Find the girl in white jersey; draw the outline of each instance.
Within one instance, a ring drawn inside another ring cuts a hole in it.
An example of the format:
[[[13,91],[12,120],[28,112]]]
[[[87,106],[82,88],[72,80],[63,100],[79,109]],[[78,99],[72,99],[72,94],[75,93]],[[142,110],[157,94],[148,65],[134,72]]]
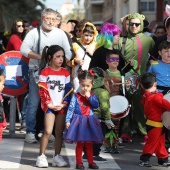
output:
[[[47,157],[45,156],[45,152],[48,142],[50,136],[51,136],[53,128],[55,121],[55,154],[53,158],[52,166],[57,166],[61,167],[63,166],[67,166],[67,164],[64,160],[60,154],[61,149],[62,145],[62,137],[64,129],[66,113],[68,105],[70,101],[71,97],[72,87],[70,81],[70,75],[67,69],[64,68],[66,62],[65,53],[62,47],[61,47],[57,45],[53,45],[49,47],[48,46],[44,47],[43,53],[42,56],[42,60],[46,64],[46,68],[42,69],[39,77],[39,93],[41,100],[41,106],[44,112],[45,112],[44,125],[44,133],[41,139],[40,146],[39,156],[37,158],[36,166],[41,167],[48,167]]]

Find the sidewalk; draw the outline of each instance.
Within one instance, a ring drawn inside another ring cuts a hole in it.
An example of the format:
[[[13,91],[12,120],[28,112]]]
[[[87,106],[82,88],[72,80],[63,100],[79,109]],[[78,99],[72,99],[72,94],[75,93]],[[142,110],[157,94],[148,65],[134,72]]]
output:
[[[39,168],[35,167],[36,160],[39,152],[39,142],[36,144],[31,144],[24,142],[25,137],[25,133],[20,133],[19,129],[21,125],[17,123],[16,126],[16,133],[11,136],[10,134],[9,136],[9,130],[7,129],[4,131],[2,143],[1,141],[0,146],[0,166],[1,170],[35,170],[33,169],[40,170],[44,170],[44,168]],[[75,169],[75,144],[65,144],[65,147],[62,148],[61,153],[61,154],[68,164],[70,166],[66,167],[57,167],[58,170],[62,170]],[[111,155],[112,154],[103,153],[102,151],[101,156],[106,158],[108,160],[107,164],[105,163],[99,165],[101,170],[110,169],[119,170],[120,168]],[[52,170],[56,169],[56,167],[52,167],[52,165],[51,165],[54,152],[54,143],[49,143],[46,150],[46,154],[49,165],[48,170]],[[84,161],[84,165],[88,170],[88,163]]]

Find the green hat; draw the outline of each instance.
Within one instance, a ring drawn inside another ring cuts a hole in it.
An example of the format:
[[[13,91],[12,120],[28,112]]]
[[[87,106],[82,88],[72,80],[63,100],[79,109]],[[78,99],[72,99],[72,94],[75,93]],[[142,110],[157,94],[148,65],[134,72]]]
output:
[[[128,17],[129,21],[132,19],[139,19],[141,24],[140,27],[140,31],[137,33],[143,32],[144,27],[144,23],[145,17],[143,14],[135,13],[133,14],[129,14]],[[129,31],[130,31],[130,30],[129,29]]]

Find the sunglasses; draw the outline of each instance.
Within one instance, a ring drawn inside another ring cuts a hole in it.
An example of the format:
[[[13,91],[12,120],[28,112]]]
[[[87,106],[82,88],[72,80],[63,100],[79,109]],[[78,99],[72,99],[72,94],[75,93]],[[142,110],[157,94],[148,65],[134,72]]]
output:
[[[137,27],[142,24],[140,23],[136,23],[130,22],[129,24],[130,26],[134,26],[135,25]]]
[[[18,25],[15,27],[19,28],[24,26],[23,25]]]

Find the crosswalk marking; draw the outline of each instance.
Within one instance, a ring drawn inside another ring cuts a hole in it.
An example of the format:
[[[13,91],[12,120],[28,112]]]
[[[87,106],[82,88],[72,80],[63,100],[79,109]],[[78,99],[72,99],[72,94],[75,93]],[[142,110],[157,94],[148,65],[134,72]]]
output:
[[[97,163],[97,164],[101,170],[102,169],[106,168],[109,169],[121,169],[115,161],[113,157],[110,155],[112,154],[106,153],[101,152],[100,155],[102,157],[107,159],[107,163]],[[70,169],[75,169],[75,163],[76,165],[75,158],[75,144],[69,144],[65,143],[65,149],[67,154],[68,160],[69,158]],[[87,162],[83,162],[84,166],[87,167],[88,167],[88,163]]]
[[[3,139],[1,143],[0,144],[0,167],[5,169],[6,168],[10,169],[19,168],[20,164],[21,156],[23,150],[24,144],[24,139]]]

